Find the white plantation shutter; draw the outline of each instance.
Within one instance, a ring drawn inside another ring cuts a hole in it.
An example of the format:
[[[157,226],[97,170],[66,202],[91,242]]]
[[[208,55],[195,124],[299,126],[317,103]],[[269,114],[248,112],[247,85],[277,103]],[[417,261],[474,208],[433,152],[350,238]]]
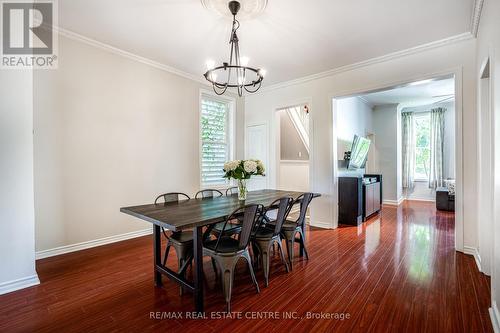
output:
[[[230,160],[230,151],[229,104],[203,95],[201,105],[201,114],[200,118],[201,124],[201,180],[202,186],[221,185],[229,183],[224,177],[223,166],[226,161]]]

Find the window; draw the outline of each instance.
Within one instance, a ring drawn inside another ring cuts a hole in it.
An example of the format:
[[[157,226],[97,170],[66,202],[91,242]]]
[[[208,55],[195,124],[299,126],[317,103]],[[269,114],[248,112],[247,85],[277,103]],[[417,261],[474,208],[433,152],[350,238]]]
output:
[[[201,150],[201,185],[204,187],[211,187],[228,184],[228,180],[222,177],[224,176],[223,167],[224,163],[232,158],[232,126],[231,103],[230,101],[203,94],[201,100],[200,122]]]
[[[414,180],[429,180],[430,160],[430,113],[424,113],[415,115],[414,129],[415,141],[415,149]]]

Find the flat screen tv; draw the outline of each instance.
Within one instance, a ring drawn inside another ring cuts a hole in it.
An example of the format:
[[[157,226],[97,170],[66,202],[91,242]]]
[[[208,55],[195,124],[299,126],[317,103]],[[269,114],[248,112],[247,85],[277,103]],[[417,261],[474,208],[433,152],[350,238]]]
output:
[[[350,158],[348,164],[348,169],[357,169],[364,168],[365,166],[371,141],[368,139],[355,135],[351,149]]]

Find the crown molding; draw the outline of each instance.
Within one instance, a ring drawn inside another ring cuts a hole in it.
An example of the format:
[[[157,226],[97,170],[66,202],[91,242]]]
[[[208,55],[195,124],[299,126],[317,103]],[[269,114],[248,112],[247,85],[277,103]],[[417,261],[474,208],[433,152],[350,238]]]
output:
[[[201,75],[199,77],[195,75],[183,71],[148,58],[137,55],[110,45],[84,36],[69,30],[59,27],[54,27],[54,30],[60,35],[68,38],[109,52],[153,67],[170,73],[205,85],[207,85],[206,82]]]
[[[470,29],[471,33],[474,37],[477,37],[479,26],[481,16],[484,3],[484,0],[475,0],[474,6],[471,18],[471,25]]]
[[[273,90],[283,88],[294,85],[300,84],[319,79],[336,75],[345,72],[372,65],[419,53],[441,47],[473,39],[475,37],[469,32],[461,34],[407,49],[391,53],[378,57],[340,67],[322,72],[296,79],[274,84],[269,86],[263,87],[256,93],[254,95],[261,94]]]

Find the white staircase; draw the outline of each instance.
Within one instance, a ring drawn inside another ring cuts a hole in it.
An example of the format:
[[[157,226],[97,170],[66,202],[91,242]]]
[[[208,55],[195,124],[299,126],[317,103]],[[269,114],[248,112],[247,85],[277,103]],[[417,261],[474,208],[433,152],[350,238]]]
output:
[[[309,154],[309,115],[302,106],[296,106],[285,109],[294,126],[298,133],[301,140],[306,148]]]

